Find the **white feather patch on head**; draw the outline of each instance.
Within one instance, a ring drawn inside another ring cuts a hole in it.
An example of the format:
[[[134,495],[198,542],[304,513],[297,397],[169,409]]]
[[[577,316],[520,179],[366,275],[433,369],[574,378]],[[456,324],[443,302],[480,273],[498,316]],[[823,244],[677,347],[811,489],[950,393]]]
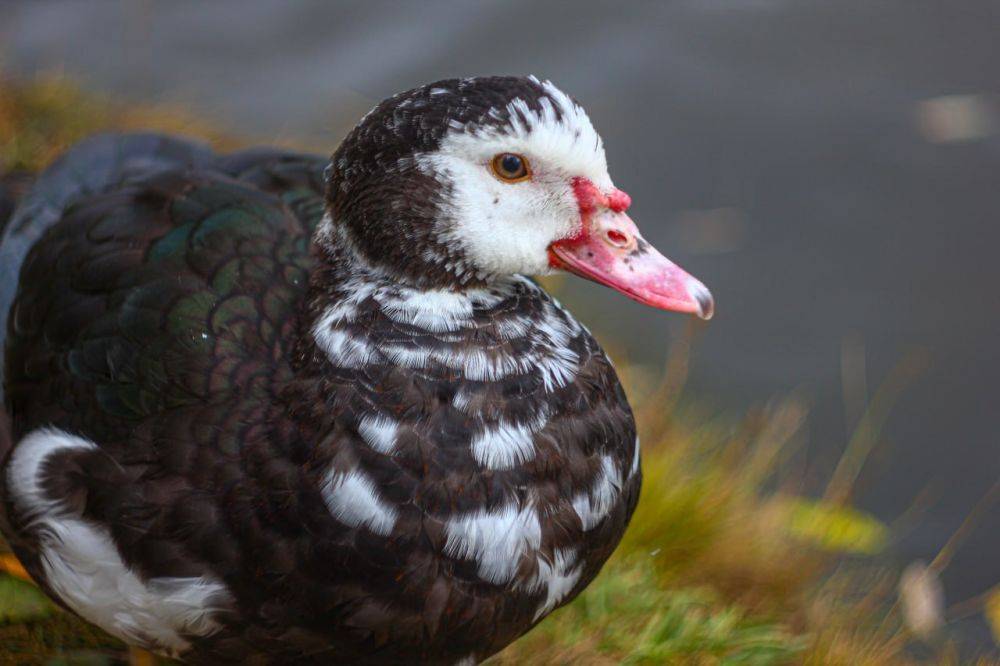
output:
[[[184,636],[209,636],[221,628],[215,614],[231,603],[231,597],[223,584],[212,576],[141,579],[122,559],[106,527],[71,514],[60,500],[47,497],[42,487],[46,461],[55,453],[70,450],[93,450],[95,443],[56,429],[43,428],[30,433],[16,446],[7,469],[7,483],[15,509],[28,519],[27,529],[39,540],[39,556],[46,583],[55,595],[80,616],[125,641],[175,658],[182,654],[191,646]]]
[[[547,94],[539,99],[539,110],[532,109],[524,99],[515,99],[507,105],[510,121],[502,127],[457,125],[445,134],[437,151],[416,156],[416,162],[423,171],[449,184],[449,197],[443,206],[450,223],[439,232],[442,243],[459,245],[479,275],[504,275],[516,273],[538,275],[550,272],[547,248],[553,241],[570,236],[579,228],[580,215],[572,184],[574,178],[585,177],[602,189],[612,189],[602,142],[584,110],[550,82],[541,83]],[[490,163],[500,153],[516,153],[527,160],[532,172],[530,180],[514,183],[504,183],[491,173]]]

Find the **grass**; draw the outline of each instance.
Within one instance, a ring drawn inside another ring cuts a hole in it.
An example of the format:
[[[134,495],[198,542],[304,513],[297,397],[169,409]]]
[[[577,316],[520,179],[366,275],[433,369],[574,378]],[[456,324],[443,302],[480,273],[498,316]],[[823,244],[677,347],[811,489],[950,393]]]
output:
[[[906,366],[893,375],[869,403],[825,494],[818,499],[800,495],[796,462],[808,409],[795,395],[752,410],[741,419],[721,415],[681,399],[691,335],[676,341],[664,372],[618,363],[636,411],[643,447],[644,488],[639,507],[623,542],[601,574],[585,592],[491,661],[496,666],[531,664],[794,664],[837,665],[958,663],[957,650],[945,628],[919,638],[904,620],[915,601],[931,597],[919,586],[897,599],[899,572],[880,562],[894,535],[887,526],[849,505],[853,479],[873,447],[892,398],[914,373]],[[57,75],[21,84],[0,80],[0,172],[36,171],[81,137],[106,129],[156,129],[200,137],[225,150],[241,142],[180,110],[126,106],[86,93]],[[0,662],[7,664],[105,664],[122,662],[126,654],[123,644],[49,603],[30,585],[0,574]],[[970,612],[991,612],[1000,641],[1000,592],[978,600]],[[995,657],[983,656],[978,664],[1000,664]]]

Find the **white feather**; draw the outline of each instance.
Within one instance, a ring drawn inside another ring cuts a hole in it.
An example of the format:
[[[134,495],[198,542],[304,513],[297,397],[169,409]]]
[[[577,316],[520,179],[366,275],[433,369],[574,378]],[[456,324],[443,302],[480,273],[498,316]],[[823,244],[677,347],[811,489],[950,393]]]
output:
[[[467,294],[446,290],[424,290],[402,289],[398,295],[381,294],[375,298],[380,302],[382,311],[391,319],[397,322],[412,325],[435,333],[456,331],[468,324],[473,312],[472,300]]]
[[[354,369],[363,367],[377,358],[377,351],[370,346],[366,340],[341,329],[336,328],[328,321],[327,316],[319,318],[313,329],[313,336],[317,344],[327,355],[330,360],[335,366]]]
[[[579,358],[568,346],[571,339],[581,331],[580,325],[555,302],[546,303],[542,318],[535,320],[512,312],[501,320],[497,328],[501,340],[511,340],[527,336],[536,338],[535,350],[519,355],[505,353],[500,347],[452,348],[447,345],[431,349],[378,342],[361,334],[348,331],[342,326],[356,322],[359,304],[371,296],[384,314],[395,321],[408,324],[435,334],[444,342],[448,342],[448,334],[474,326],[473,315],[476,310],[495,306],[519,288],[539,292],[539,287],[519,274],[498,281],[489,288],[457,292],[445,290],[421,290],[396,285],[390,286],[379,278],[368,275],[354,278],[345,285],[343,299],[329,306],[317,320],[312,329],[313,338],[334,366],[355,369],[374,362],[386,362],[413,369],[425,369],[434,362],[460,372],[465,378],[476,381],[495,381],[540,370],[546,391],[553,391],[574,381],[579,367]]]
[[[603,456],[601,461],[602,466],[589,491],[577,494],[572,501],[573,508],[579,516],[584,530],[590,530],[597,526],[610,512],[619,497],[622,485],[621,475],[611,456]]]
[[[367,444],[377,451],[384,454],[390,454],[394,451],[396,444],[396,437],[399,427],[399,423],[387,417],[379,415],[366,415],[360,421],[358,428],[359,433]]]
[[[329,511],[339,521],[352,527],[363,526],[377,534],[387,537],[391,532],[397,519],[397,510],[382,500],[372,479],[359,470],[355,469],[345,473],[330,469],[322,484],[321,493]]]
[[[494,426],[486,428],[471,441],[471,448],[474,458],[485,468],[495,470],[510,469],[534,458],[536,451],[533,440],[534,434],[542,430],[547,422],[547,415],[543,412],[526,423],[518,424],[500,423]]]
[[[635,441],[633,458],[630,469],[629,476],[634,476],[640,468],[640,441],[638,435]]]
[[[538,558],[538,572],[536,578],[529,587],[544,587],[546,591],[546,598],[538,608],[534,617],[536,621],[550,612],[566,598],[576,585],[582,574],[582,565],[577,564],[577,552],[575,548],[555,549],[553,560],[550,564],[543,556]]]
[[[476,560],[478,575],[483,579],[494,584],[506,584],[512,581],[523,557],[538,549],[541,539],[541,529],[537,512],[531,505],[521,508],[513,503],[507,503],[495,511],[480,510],[449,519],[446,524],[446,537],[445,552],[452,557]]]
[[[80,616],[125,641],[175,658],[191,647],[185,636],[209,636],[221,628],[214,614],[231,603],[231,597],[223,584],[212,576],[141,579],[122,560],[107,529],[70,513],[58,498],[48,498],[41,487],[46,462],[53,453],[69,450],[87,450],[97,448],[93,442],[55,429],[38,429],[26,436],[15,449],[7,470],[7,480],[15,509],[30,519],[26,528],[39,540],[39,555],[46,582],[54,593]]]

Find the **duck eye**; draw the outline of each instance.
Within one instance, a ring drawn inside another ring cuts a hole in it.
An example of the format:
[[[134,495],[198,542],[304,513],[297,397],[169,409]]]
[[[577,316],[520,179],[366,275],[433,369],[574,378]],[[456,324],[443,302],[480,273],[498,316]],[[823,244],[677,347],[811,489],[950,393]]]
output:
[[[502,153],[497,155],[493,158],[491,166],[494,173],[497,177],[506,182],[517,182],[528,179],[531,175],[526,159],[519,155],[511,153]]]

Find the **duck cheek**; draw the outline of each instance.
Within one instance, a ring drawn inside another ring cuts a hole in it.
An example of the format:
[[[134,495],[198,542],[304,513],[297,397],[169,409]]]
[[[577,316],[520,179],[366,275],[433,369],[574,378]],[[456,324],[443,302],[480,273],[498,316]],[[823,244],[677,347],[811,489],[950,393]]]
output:
[[[557,241],[549,245],[549,262],[552,267],[562,269],[611,288],[641,303],[660,309],[695,314],[704,319],[710,319],[714,312],[714,302],[709,291],[703,284],[665,257],[642,237],[633,221],[625,213],[607,210],[584,219],[581,231],[575,236]]]

